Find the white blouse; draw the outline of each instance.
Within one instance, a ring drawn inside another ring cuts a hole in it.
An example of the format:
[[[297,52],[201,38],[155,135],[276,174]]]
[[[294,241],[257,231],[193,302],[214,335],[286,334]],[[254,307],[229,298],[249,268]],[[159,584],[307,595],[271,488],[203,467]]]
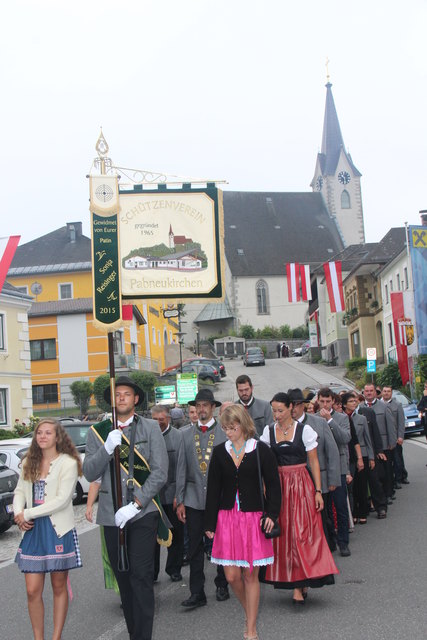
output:
[[[254,438],[250,438],[246,441],[245,448],[245,454],[255,450],[257,442]],[[232,446],[232,442],[228,439],[225,443],[225,447],[227,452],[231,455]]]
[[[307,424],[303,426],[302,438],[304,446],[306,451],[314,450],[318,445],[317,439],[318,435],[317,434],[310,425]],[[270,441],[269,426],[266,426],[260,438],[265,443],[270,446]],[[274,425],[276,440],[277,442],[277,422]],[[295,435],[296,429],[294,429],[293,438],[288,442],[293,442]]]

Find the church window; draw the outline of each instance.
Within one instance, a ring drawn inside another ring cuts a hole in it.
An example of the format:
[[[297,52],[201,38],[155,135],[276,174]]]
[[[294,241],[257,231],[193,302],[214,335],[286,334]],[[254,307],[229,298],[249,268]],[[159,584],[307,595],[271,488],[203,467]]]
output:
[[[267,283],[263,280],[259,280],[256,285],[257,312],[259,314],[269,314],[268,301],[268,288]]]
[[[348,191],[344,189],[341,195],[341,208],[344,209],[350,209],[351,207],[350,195]]]

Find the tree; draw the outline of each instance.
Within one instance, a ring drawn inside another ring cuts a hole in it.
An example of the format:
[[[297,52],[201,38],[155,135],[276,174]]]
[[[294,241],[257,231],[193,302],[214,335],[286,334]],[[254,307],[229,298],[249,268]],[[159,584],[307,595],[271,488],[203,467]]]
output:
[[[279,337],[282,338],[288,338],[288,339],[292,337],[292,331],[289,325],[287,324],[283,325],[281,325],[279,329]]]
[[[292,337],[296,339],[307,339],[308,337],[308,327],[304,325],[300,325],[292,330]]]
[[[147,402],[153,394],[153,390],[157,383],[157,378],[153,373],[144,371],[135,371],[129,374],[129,378],[143,390],[145,394],[145,399],[140,398],[137,408],[141,409],[147,406]],[[108,374],[103,374],[94,380],[94,394],[98,408],[108,412],[112,409],[104,400],[104,392],[109,386],[110,379]]]
[[[73,382],[70,386],[70,390],[73,396],[74,402],[76,406],[80,407],[80,411],[82,415],[86,415],[90,402],[90,400],[93,394],[93,387],[92,383],[88,380],[78,380]]]
[[[253,326],[246,324],[245,325],[241,325],[240,330],[240,335],[242,338],[249,339],[253,339],[255,336],[255,330]]]

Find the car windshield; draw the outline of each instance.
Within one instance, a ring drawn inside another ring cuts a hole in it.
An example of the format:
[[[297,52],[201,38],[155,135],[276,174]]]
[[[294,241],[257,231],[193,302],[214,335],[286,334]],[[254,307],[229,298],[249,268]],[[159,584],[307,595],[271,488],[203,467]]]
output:
[[[248,355],[256,355],[261,354],[263,353],[261,349],[257,348],[249,348],[247,351]]]
[[[413,403],[403,394],[399,392],[395,392],[397,393],[393,393],[393,397],[398,401],[404,406],[406,406]]]
[[[86,444],[87,435],[88,431],[92,424],[82,425],[76,425],[71,423],[63,425],[68,434],[71,438],[75,446],[82,446]]]
[[[28,447],[25,447],[16,452],[17,458],[18,456],[21,461],[25,455],[26,455],[28,451]]]

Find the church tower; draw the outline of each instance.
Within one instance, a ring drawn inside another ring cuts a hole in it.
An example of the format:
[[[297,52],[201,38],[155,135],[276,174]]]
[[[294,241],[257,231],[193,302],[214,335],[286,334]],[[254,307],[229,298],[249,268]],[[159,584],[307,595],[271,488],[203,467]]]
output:
[[[175,249],[174,234],[170,223],[169,238],[169,248],[171,249]]]
[[[365,239],[362,201],[360,179],[362,175],[355,166],[350,155],[345,149],[332,92],[328,75],[324,121],[321,151],[318,155],[313,179],[310,185],[314,191],[320,192],[331,216],[335,219],[342,236],[345,245],[364,243]]]

